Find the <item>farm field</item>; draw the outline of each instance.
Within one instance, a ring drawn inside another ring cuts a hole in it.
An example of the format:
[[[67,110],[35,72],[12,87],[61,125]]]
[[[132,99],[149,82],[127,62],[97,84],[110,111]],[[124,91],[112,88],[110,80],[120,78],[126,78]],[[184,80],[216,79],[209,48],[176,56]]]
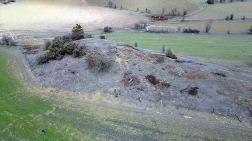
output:
[[[182,29],[185,28],[199,29],[200,31],[204,33],[205,31],[205,26],[208,24],[212,25],[211,26],[210,34],[211,33],[227,33],[227,31],[230,31],[230,33],[247,33],[249,28],[252,26],[252,21],[219,21],[215,22],[201,21],[189,22],[191,21],[187,22],[183,22],[167,23],[162,22],[158,23],[155,23],[155,25],[160,26],[168,26],[180,28]]]
[[[238,2],[234,3],[222,4],[208,5],[208,6],[204,11],[200,12],[197,14],[187,17],[186,19],[191,20],[197,20],[214,19],[224,19],[231,14],[234,14],[234,19],[240,19],[244,16],[248,18],[252,18],[252,14],[251,16],[252,11],[251,6],[252,8],[252,1],[249,1],[245,2]]]
[[[116,4],[119,9],[121,5],[122,6],[130,10],[134,10],[135,11],[138,7],[139,9],[140,10],[145,11],[146,8],[150,9],[152,12],[152,14],[161,14],[162,12],[162,8],[164,8],[166,13],[170,12],[172,9],[177,8],[178,11],[183,12],[181,11],[186,10],[190,11],[193,10],[197,8],[199,3],[195,1],[185,0],[154,0],[156,1],[150,0],[136,0],[138,1],[132,0],[113,0],[114,4]],[[108,0],[87,0],[88,3],[92,5],[97,5],[102,6],[106,5],[107,1]],[[159,6],[162,5],[161,7]]]
[[[199,57],[211,59],[217,59],[235,61],[246,62],[252,59],[251,52],[252,54],[252,36],[246,35],[229,35],[231,36],[225,35],[191,35],[179,34],[173,35],[149,33],[115,33],[113,34],[108,34],[107,37],[110,40],[125,42],[134,45],[135,42],[137,42],[139,47],[141,47],[157,51],[161,51],[163,45],[169,47],[174,50],[175,53],[182,55],[186,55]]]

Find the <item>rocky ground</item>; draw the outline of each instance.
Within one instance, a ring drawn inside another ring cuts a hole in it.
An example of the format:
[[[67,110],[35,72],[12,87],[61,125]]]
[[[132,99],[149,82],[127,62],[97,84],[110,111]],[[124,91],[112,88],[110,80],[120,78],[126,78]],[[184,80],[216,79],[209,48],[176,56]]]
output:
[[[60,60],[55,60],[45,64],[38,64],[37,60],[44,52],[43,47],[32,50],[24,50],[25,55],[33,73],[41,87],[54,87],[62,90],[76,92],[81,92],[92,95],[98,92],[105,96],[112,96],[119,99],[123,99],[140,107],[150,107],[154,108],[172,106],[213,113],[234,118],[242,122],[252,122],[252,76],[248,74],[233,71],[221,66],[183,57],[179,57],[176,60],[170,59],[161,54],[157,54],[152,52],[132,47],[126,44],[91,38],[74,41],[75,44],[82,48],[86,55],[80,58],[75,58],[71,56],[66,56]],[[101,68],[94,65],[90,64],[90,60],[98,60],[99,56],[103,60],[101,64],[106,67]]]

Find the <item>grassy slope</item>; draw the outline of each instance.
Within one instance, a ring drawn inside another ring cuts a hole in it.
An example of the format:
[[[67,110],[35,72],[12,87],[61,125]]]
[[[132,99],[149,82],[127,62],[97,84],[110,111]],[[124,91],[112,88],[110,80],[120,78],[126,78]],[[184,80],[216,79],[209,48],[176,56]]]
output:
[[[133,45],[136,40],[139,46],[144,48],[153,50],[160,51],[163,45],[166,45],[174,50],[175,53],[180,54],[193,56],[214,59],[218,59],[238,61],[252,61],[252,36],[246,35],[230,35],[232,36],[224,35],[184,35],[186,34],[180,35],[169,35],[161,34],[139,33],[134,34],[130,33],[129,34],[125,33],[116,33],[114,34],[107,35],[108,39],[112,40],[125,42]]]

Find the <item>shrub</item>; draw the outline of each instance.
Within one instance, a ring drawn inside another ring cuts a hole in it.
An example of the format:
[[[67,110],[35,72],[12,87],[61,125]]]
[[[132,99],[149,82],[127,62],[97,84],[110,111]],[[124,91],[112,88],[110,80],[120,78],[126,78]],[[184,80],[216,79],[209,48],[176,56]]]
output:
[[[233,20],[234,18],[234,14],[231,14],[230,16],[230,20]]]
[[[205,27],[205,32],[208,33],[209,33],[209,32],[211,29],[211,25],[209,24],[208,23]]]
[[[93,53],[87,56],[87,58],[88,68],[94,72],[107,72],[112,66],[112,62],[106,55],[101,53],[96,52],[94,53]]]
[[[138,43],[136,41],[134,44],[134,47],[138,47]]]
[[[137,76],[138,75],[135,75],[131,72],[126,72],[123,74],[123,78],[122,81],[125,87],[135,86],[140,84],[141,81],[140,80]]]
[[[105,26],[103,30],[104,32],[105,33],[112,33],[113,31],[112,27],[106,26],[106,28]]]
[[[215,1],[213,0],[207,0],[206,3],[209,4],[214,4]]]
[[[61,52],[62,55],[72,55],[75,48],[77,48],[77,47],[74,43],[68,42],[64,44],[62,49]]]
[[[100,35],[100,39],[106,39],[105,35]]]
[[[158,79],[155,79],[157,78],[153,75],[148,75],[145,77],[152,85],[156,85],[160,83]]]
[[[77,58],[83,56],[87,54],[83,51],[83,47],[76,47],[73,51],[73,57]]]
[[[47,56],[48,58],[53,60],[55,59],[59,59],[63,58],[63,55],[61,50],[62,50],[64,44],[62,40],[58,37],[54,39],[48,49],[49,51],[47,54]]]
[[[164,81],[161,81],[157,79],[154,75],[147,75],[145,78],[153,85],[158,87],[158,88],[162,89],[170,87],[170,84]]]
[[[0,44],[8,46],[15,46],[16,44],[13,38],[9,36],[5,35],[3,35],[2,40],[1,39]]]
[[[197,29],[193,29],[189,28],[188,29],[184,29],[183,32],[184,33],[193,33],[197,34],[201,32]]]
[[[229,30],[228,29],[227,34],[231,34],[231,31]]]
[[[73,27],[72,32],[71,39],[73,40],[77,40],[84,39],[84,30],[80,24],[75,24],[77,25]]]
[[[248,31],[249,34],[252,34],[252,25]]]
[[[144,23],[135,23],[134,25],[134,29],[138,30],[145,29],[147,25],[147,24],[143,22]]]
[[[170,48],[165,48],[165,56],[172,59],[177,59],[177,56],[174,54]]]

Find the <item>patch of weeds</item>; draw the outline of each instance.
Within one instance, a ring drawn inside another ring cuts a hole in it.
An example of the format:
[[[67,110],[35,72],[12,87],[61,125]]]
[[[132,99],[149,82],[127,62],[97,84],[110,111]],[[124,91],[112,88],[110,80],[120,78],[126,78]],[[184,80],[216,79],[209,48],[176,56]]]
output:
[[[168,82],[162,81],[158,79],[153,75],[148,75],[145,77],[149,82],[150,83],[155,86],[156,86],[161,89],[167,88],[171,86],[170,85]]]
[[[91,71],[96,72],[105,72],[109,71],[113,64],[113,62],[109,57],[104,54],[97,52],[93,53],[92,53],[88,55],[86,59],[88,64],[88,67]]]
[[[194,87],[188,86],[188,87],[180,91],[182,93],[188,93],[190,95],[194,96],[198,95],[198,92],[199,88],[198,87]]]
[[[123,83],[125,87],[135,86],[140,84],[141,82],[137,75],[135,75],[131,72],[127,71],[129,72],[125,72],[123,75],[122,83]]]

